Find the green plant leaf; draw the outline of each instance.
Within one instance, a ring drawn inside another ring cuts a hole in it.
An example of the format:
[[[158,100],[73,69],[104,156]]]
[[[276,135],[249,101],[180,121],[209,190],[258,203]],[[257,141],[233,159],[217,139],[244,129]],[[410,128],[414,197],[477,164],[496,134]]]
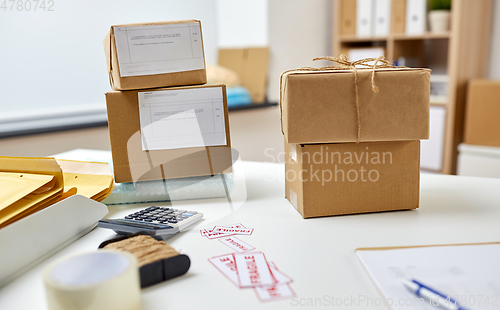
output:
[[[430,10],[451,10],[451,1],[453,0],[430,0],[429,4],[430,8]]]

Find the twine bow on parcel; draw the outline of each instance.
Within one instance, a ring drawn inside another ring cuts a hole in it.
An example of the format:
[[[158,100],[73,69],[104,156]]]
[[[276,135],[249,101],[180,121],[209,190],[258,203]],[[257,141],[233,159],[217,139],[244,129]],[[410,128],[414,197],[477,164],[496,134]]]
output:
[[[313,61],[324,60],[332,61],[338,65],[334,66],[330,66],[318,68],[306,67],[287,71],[283,73],[297,70],[302,71],[318,71],[341,70],[354,70],[355,101],[357,118],[357,143],[360,143],[361,127],[359,101],[358,82],[357,84],[358,77],[357,70],[359,65],[364,69],[372,69],[371,82],[373,92],[378,94],[379,90],[375,83],[375,70],[381,68],[397,68],[397,66],[392,65],[392,63],[387,60],[382,56],[377,58],[366,58],[355,61],[349,61],[344,54],[339,57],[330,57],[332,56],[314,58]],[[374,62],[373,65],[369,63]]]

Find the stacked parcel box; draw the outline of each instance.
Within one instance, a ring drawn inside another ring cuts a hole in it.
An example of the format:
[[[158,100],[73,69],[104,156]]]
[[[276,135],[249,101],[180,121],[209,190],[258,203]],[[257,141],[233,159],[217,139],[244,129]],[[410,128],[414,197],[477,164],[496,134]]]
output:
[[[430,69],[392,68],[379,68],[374,71],[370,69],[320,70],[292,70],[282,74],[281,85],[282,132],[285,138],[285,196],[304,218],[418,208],[419,198],[420,139],[429,139],[430,81]]]
[[[201,85],[207,83],[201,25],[199,20],[179,21],[116,25],[111,27],[104,41],[108,72],[111,85],[114,91],[106,93],[107,113],[115,181],[119,183],[166,179],[220,174],[231,172],[231,150],[225,85]]]

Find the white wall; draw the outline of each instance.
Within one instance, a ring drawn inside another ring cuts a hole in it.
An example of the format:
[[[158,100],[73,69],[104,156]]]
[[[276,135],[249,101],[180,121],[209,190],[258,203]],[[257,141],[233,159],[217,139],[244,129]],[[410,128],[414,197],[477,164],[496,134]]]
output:
[[[315,57],[332,55],[332,0],[316,0],[312,1],[300,0],[270,0],[268,16],[269,20],[270,66],[269,73],[268,100],[272,102],[279,102],[279,79],[282,72],[290,69],[308,66],[321,66],[326,64],[323,62],[318,63],[311,60]]]
[[[268,39],[268,0],[216,0],[217,40],[217,46],[220,48],[235,48],[261,46],[267,46],[269,42]]]
[[[490,57],[489,78],[494,79],[500,79],[500,0],[493,0],[492,24],[491,43],[490,53]]]

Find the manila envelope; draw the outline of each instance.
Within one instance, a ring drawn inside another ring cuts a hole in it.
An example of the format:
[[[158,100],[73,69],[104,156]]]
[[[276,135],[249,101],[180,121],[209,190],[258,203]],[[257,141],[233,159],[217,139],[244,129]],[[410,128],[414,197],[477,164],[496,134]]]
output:
[[[73,188],[77,189],[75,194],[84,196],[97,201],[101,201],[110,195],[114,185],[111,169],[107,163],[66,160],[57,159],[57,162],[60,166],[63,172],[64,186],[64,192]]]
[[[55,179],[54,186],[40,193],[32,193],[24,197],[0,211],[0,228],[42,209],[51,204],[59,200],[63,193],[63,175],[60,167],[54,158],[4,157],[0,157],[0,172],[51,175]]]
[[[31,174],[19,173],[14,173],[0,172],[0,188],[5,189],[0,194],[0,211],[29,194],[35,194],[42,193],[47,190],[52,188],[55,183],[54,176],[50,175]]]

